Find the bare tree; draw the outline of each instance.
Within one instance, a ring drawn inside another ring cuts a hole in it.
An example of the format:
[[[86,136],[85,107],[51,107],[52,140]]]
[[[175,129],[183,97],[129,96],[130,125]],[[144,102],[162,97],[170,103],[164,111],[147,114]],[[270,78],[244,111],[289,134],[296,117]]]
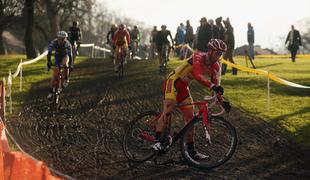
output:
[[[36,56],[36,54],[33,42],[33,38],[32,33],[33,33],[34,15],[34,4],[35,0],[25,0],[24,12],[26,17],[26,29],[24,37],[25,44],[26,50],[26,54],[28,59],[37,57]]]
[[[64,27],[68,20],[69,19],[79,18],[84,16],[87,13],[91,14],[91,10],[94,3],[94,0],[43,0],[44,4],[45,4],[47,16],[49,20],[50,30],[50,37],[54,37],[59,29]],[[84,19],[83,17],[79,20]]]
[[[6,28],[14,22],[14,18],[19,15],[21,14],[21,10],[23,5],[23,0],[0,0],[0,54],[5,54],[4,43],[2,36],[2,34],[5,29]]]

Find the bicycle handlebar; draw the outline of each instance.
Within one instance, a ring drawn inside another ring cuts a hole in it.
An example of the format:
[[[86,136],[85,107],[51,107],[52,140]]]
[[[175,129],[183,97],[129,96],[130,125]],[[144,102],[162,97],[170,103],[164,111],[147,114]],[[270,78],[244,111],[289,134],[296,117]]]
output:
[[[222,115],[225,111],[225,110],[221,104],[220,105],[220,101],[223,101],[223,97],[219,94],[216,94],[216,93],[212,96],[206,96],[205,95],[204,100],[209,101],[215,100],[214,102],[210,103],[209,108],[213,107],[216,103],[221,110],[220,112],[216,113],[212,113],[212,116],[217,116]]]

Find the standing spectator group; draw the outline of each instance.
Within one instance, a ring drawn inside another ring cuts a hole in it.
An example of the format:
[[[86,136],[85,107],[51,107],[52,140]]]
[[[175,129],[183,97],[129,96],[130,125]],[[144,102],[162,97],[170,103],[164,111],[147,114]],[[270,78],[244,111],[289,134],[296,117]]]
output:
[[[197,50],[204,52],[207,52],[208,48],[207,43],[212,39],[220,39],[224,41],[226,43],[227,47],[227,51],[224,55],[224,59],[229,61],[233,63],[235,63],[233,59],[233,53],[235,44],[233,28],[230,22],[229,18],[228,18],[224,21],[223,22],[225,26],[226,27],[223,26],[222,21],[222,17],[218,17],[216,20],[216,24],[214,26],[214,22],[211,18],[208,22],[206,17],[202,17],[200,21],[200,25],[197,29],[194,46]],[[222,75],[225,75],[227,69],[227,65],[226,64],[222,64]],[[236,68],[232,68],[232,73],[233,75],[237,75],[237,70]]]
[[[229,61],[235,63],[233,59],[233,53],[235,46],[234,31],[229,19],[223,20],[221,16],[215,19],[215,24],[213,19],[209,19],[209,22],[205,16],[200,19],[200,25],[197,29],[195,34],[189,20],[186,21],[186,27],[182,23],[178,26],[176,34],[174,39],[175,45],[178,45],[176,49],[178,49],[176,53],[178,57],[184,48],[186,53],[187,52],[183,44],[187,44],[197,50],[203,52],[208,52],[208,44],[211,39],[219,39],[223,41],[227,44],[227,52],[223,56],[224,59]],[[156,25],[151,33],[150,43],[152,48],[156,44],[153,42],[157,42],[157,48],[159,52],[160,48],[162,39],[165,39],[165,42],[168,35],[169,34],[165,34],[164,38],[160,38],[160,34],[164,34],[157,30]],[[225,75],[227,68],[227,64],[222,64],[222,75]],[[232,67],[232,74],[237,76],[237,69]],[[154,51],[151,50],[151,58],[154,58]],[[253,39],[253,46],[254,44],[254,38]],[[254,31],[252,35],[254,36]]]

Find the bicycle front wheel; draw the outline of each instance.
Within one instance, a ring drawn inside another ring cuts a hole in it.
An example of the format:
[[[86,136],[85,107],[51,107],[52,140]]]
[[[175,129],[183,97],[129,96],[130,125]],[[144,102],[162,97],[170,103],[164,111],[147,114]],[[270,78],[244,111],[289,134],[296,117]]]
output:
[[[132,121],[130,123],[124,135],[123,140],[123,150],[127,158],[135,162],[142,162],[147,160],[153,157],[155,154],[151,147],[155,142],[155,124],[156,124],[159,113],[153,111],[150,111],[143,113],[138,116]]]
[[[230,159],[235,151],[237,144],[237,134],[235,128],[227,121],[222,117],[216,116],[212,116],[209,120],[209,131],[210,139],[208,139],[206,133],[204,124],[202,120],[194,121],[190,122],[186,131],[181,138],[181,149],[182,155],[188,163],[190,165],[198,168],[205,169],[211,169],[219,166],[223,164]],[[195,151],[200,153],[206,156],[206,159],[200,160],[196,159],[189,154],[187,147],[187,138],[189,134],[194,131],[194,141]]]

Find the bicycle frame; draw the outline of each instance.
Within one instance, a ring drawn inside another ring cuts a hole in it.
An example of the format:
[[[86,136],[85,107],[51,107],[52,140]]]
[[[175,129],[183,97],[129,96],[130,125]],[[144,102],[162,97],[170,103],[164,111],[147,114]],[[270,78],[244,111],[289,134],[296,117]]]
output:
[[[208,118],[209,108],[213,107],[219,100],[222,101],[223,99],[224,98],[220,95],[215,95],[211,97],[205,97],[204,100],[200,101],[193,102],[191,103],[177,104],[177,107],[180,107],[190,105],[198,105],[200,108],[198,112],[196,113],[191,121],[195,121],[195,123],[199,121],[200,117],[204,118],[203,119],[203,122],[205,126],[206,133],[206,137],[211,143],[210,135],[208,130],[209,120]],[[178,140],[185,132],[189,127],[189,123],[187,123],[176,135],[172,137],[172,142],[170,146],[173,146],[175,142],[179,141]],[[142,132],[141,135],[141,137],[149,141],[154,142],[155,142],[155,138],[144,132]],[[210,114],[213,116],[218,116],[224,113],[225,111],[225,109],[224,108],[220,106],[222,110],[218,113]],[[154,122],[157,122],[160,117],[162,113],[160,113],[157,117],[150,122],[148,123],[151,124]],[[209,101],[214,100],[215,98],[215,101],[211,103],[209,103]]]

